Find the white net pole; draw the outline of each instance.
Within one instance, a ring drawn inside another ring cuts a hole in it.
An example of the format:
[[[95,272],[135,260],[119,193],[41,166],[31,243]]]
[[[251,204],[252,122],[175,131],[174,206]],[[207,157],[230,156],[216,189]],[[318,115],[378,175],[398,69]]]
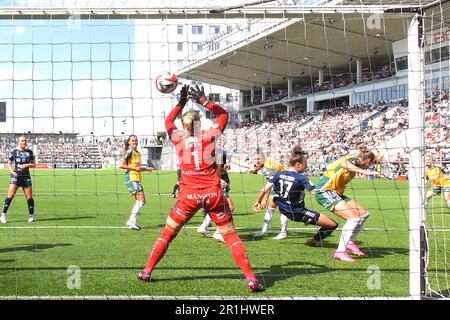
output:
[[[425,217],[424,203],[425,185],[424,156],[425,149],[424,136],[424,125],[423,94],[422,90],[423,82],[423,55],[420,42],[422,30],[422,17],[416,14],[411,23],[408,32],[408,55],[409,71],[408,78],[409,120],[409,128],[410,134],[408,140],[408,146],[410,147],[409,192],[410,219],[409,223],[410,243],[410,294],[413,299],[419,299],[424,295],[423,276],[424,267],[423,262],[423,249],[421,243],[421,233],[423,229]]]

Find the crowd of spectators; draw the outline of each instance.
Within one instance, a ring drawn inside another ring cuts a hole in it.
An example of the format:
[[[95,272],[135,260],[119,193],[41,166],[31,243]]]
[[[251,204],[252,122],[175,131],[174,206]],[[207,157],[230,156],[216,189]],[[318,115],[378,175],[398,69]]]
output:
[[[433,156],[437,161],[450,163],[450,115],[448,98],[448,92],[446,91],[440,93],[436,93],[426,101],[425,108],[425,144],[430,150]]]
[[[36,163],[49,166],[56,168],[78,168],[88,167],[92,168],[101,166],[105,156],[110,155],[117,154],[116,150],[118,150],[119,144],[115,142],[108,143],[107,141],[101,141],[97,138],[89,137],[84,137],[78,138],[73,135],[65,136],[46,135],[38,134],[40,135],[27,134],[28,147],[34,152]],[[17,137],[5,135],[1,137],[1,145],[0,149],[3,163],[7,162],[11,152],[16,146]]]
[[[329,163],[344,155],[355,153],[358,145],[364,145],[371,149],[383,148],[388,140],[408,128],[408,113],[407,106],[402,103],[387,106],[384,102],[377,104],[369,104],[337,107],[319,112],[286,115],[270,121],[256,123],[252,126],[248,123],[226,131],[226,148],[229,152],[239,154],[241,159],[249,159],[258,149],[280,160],[288,153],[294,145],[300,143],[309,154],[310,172],[317,174]],[[369,125],[362,130],[360,122],[375,115],[379,115],[371,121]]]
[[[294,145],[299,143],[309,154],[310,174],[319,174],[327,165],[343,155],[354,154],[358,146],[364,145],[373,150],[386,148],[386,142],[408,129],[408,105],[403,101],[394,104],[380,103],[337,107],[313,112],[281,113],[270,119],[263,121],[245,121],[228,128],[220,139],[219,146],[231,155],[237,155],[240,159],[250,161],[256,152],[261,151],[283,162]],[[96,137],[92,136],[78,137],[74,135],[65,136],[37,134],[27,136],[29,148],[33,150],[38,164],[49,164],[57,167],[67,165],[77,167],[100,164],[106,159],[116,161],[124,154],[124,137]],[[425,137],[426,145],[437,161],[450,164],[449,110],[448,93],[443,92],[428,98],[425,105]],[[4,134],[0,136],[0,152],[3,158],[3,163],[7,162],[10,153],[16,146],[17,136]],[[139,142],[140,146],[163,145],[169,143],[166,139],[153,136],[142,136]],[[408,163],[408,149],[397,154],[393,162],[397,163],[399,168]]]
[[[105,160],[117,161],[124,153],[124,137],[96,137],[92,135],[78,137],[75,135],[61,135],[51,134],[47,135],[43,134],[26,134],[28,147],[34,152],[37,164],[44,164],[57,168],[100,167]],[[6,135],[0,136],[0,152],[3,163],[6,163],[12,150],[16,147],[17,139],[17,135]],[[149,146],[162,145],[167,142],[164,138],[153,136],[141,136],[139,142],[140,146]]]

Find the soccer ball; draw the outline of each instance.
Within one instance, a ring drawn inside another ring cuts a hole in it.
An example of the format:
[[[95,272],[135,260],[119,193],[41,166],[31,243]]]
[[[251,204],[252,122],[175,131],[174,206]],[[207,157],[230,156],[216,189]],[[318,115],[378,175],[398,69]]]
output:
[[[178,82],[177,76],[175,74],[168,72],[166,72],[161,74],[156,78],[155,82],[157,90],[162,93],[167,94],[172,92],[177,88]]]

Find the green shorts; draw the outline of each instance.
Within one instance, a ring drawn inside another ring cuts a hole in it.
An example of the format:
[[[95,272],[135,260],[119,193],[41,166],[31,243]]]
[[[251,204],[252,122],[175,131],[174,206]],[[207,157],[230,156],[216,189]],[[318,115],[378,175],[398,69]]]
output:
[[[450,192],[450,187],[448,186],[441,187],[433,186],[432,186],[430,190],[431,191],[437,194],[441,194],[441,192]]]
[[[342,201],[350,202],[352,199],[344,195],[340,195],[331,190],[325,190],[323,191],[317,191],[315,196],[318,203],[323,207],[329,210],[330,211],[332,211],[337,204]]]
[[[124,176],[125,184],[130,194],[134,195],[134,194],[139,192],[143,192],[143,188],[141,182],[139,181],[130,181],[130,175],[127,171]]]

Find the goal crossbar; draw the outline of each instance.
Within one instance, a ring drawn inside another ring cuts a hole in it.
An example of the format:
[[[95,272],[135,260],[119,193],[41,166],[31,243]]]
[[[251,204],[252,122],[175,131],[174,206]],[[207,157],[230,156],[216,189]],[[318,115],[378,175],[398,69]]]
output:
[[[6,7],[0,8],[0,19],[19,17],[25,19],[30,17],[43,19],[54,18],[67,18],[72,16],[76,16],[80,18],[101,19],[108,18],[118,18],[131,17],[137,19],[190,19],[203,18],[207,16],[218,19],[224,18],[229,19],[234,18],[238,19],[245,18],[295,18],[307,14],[398,14],[399,12],[410,13],[417,12],[420,8],[412,5],[408,6],[402,5],[376,5],[362,6],[347,5],[343,6],[272,6],[268,7],[229,9],[223,10],[219,8],[184,8],[180,7],[172,8],[144,8],[140,7],[132,8],[70,7],[38,7]]]

